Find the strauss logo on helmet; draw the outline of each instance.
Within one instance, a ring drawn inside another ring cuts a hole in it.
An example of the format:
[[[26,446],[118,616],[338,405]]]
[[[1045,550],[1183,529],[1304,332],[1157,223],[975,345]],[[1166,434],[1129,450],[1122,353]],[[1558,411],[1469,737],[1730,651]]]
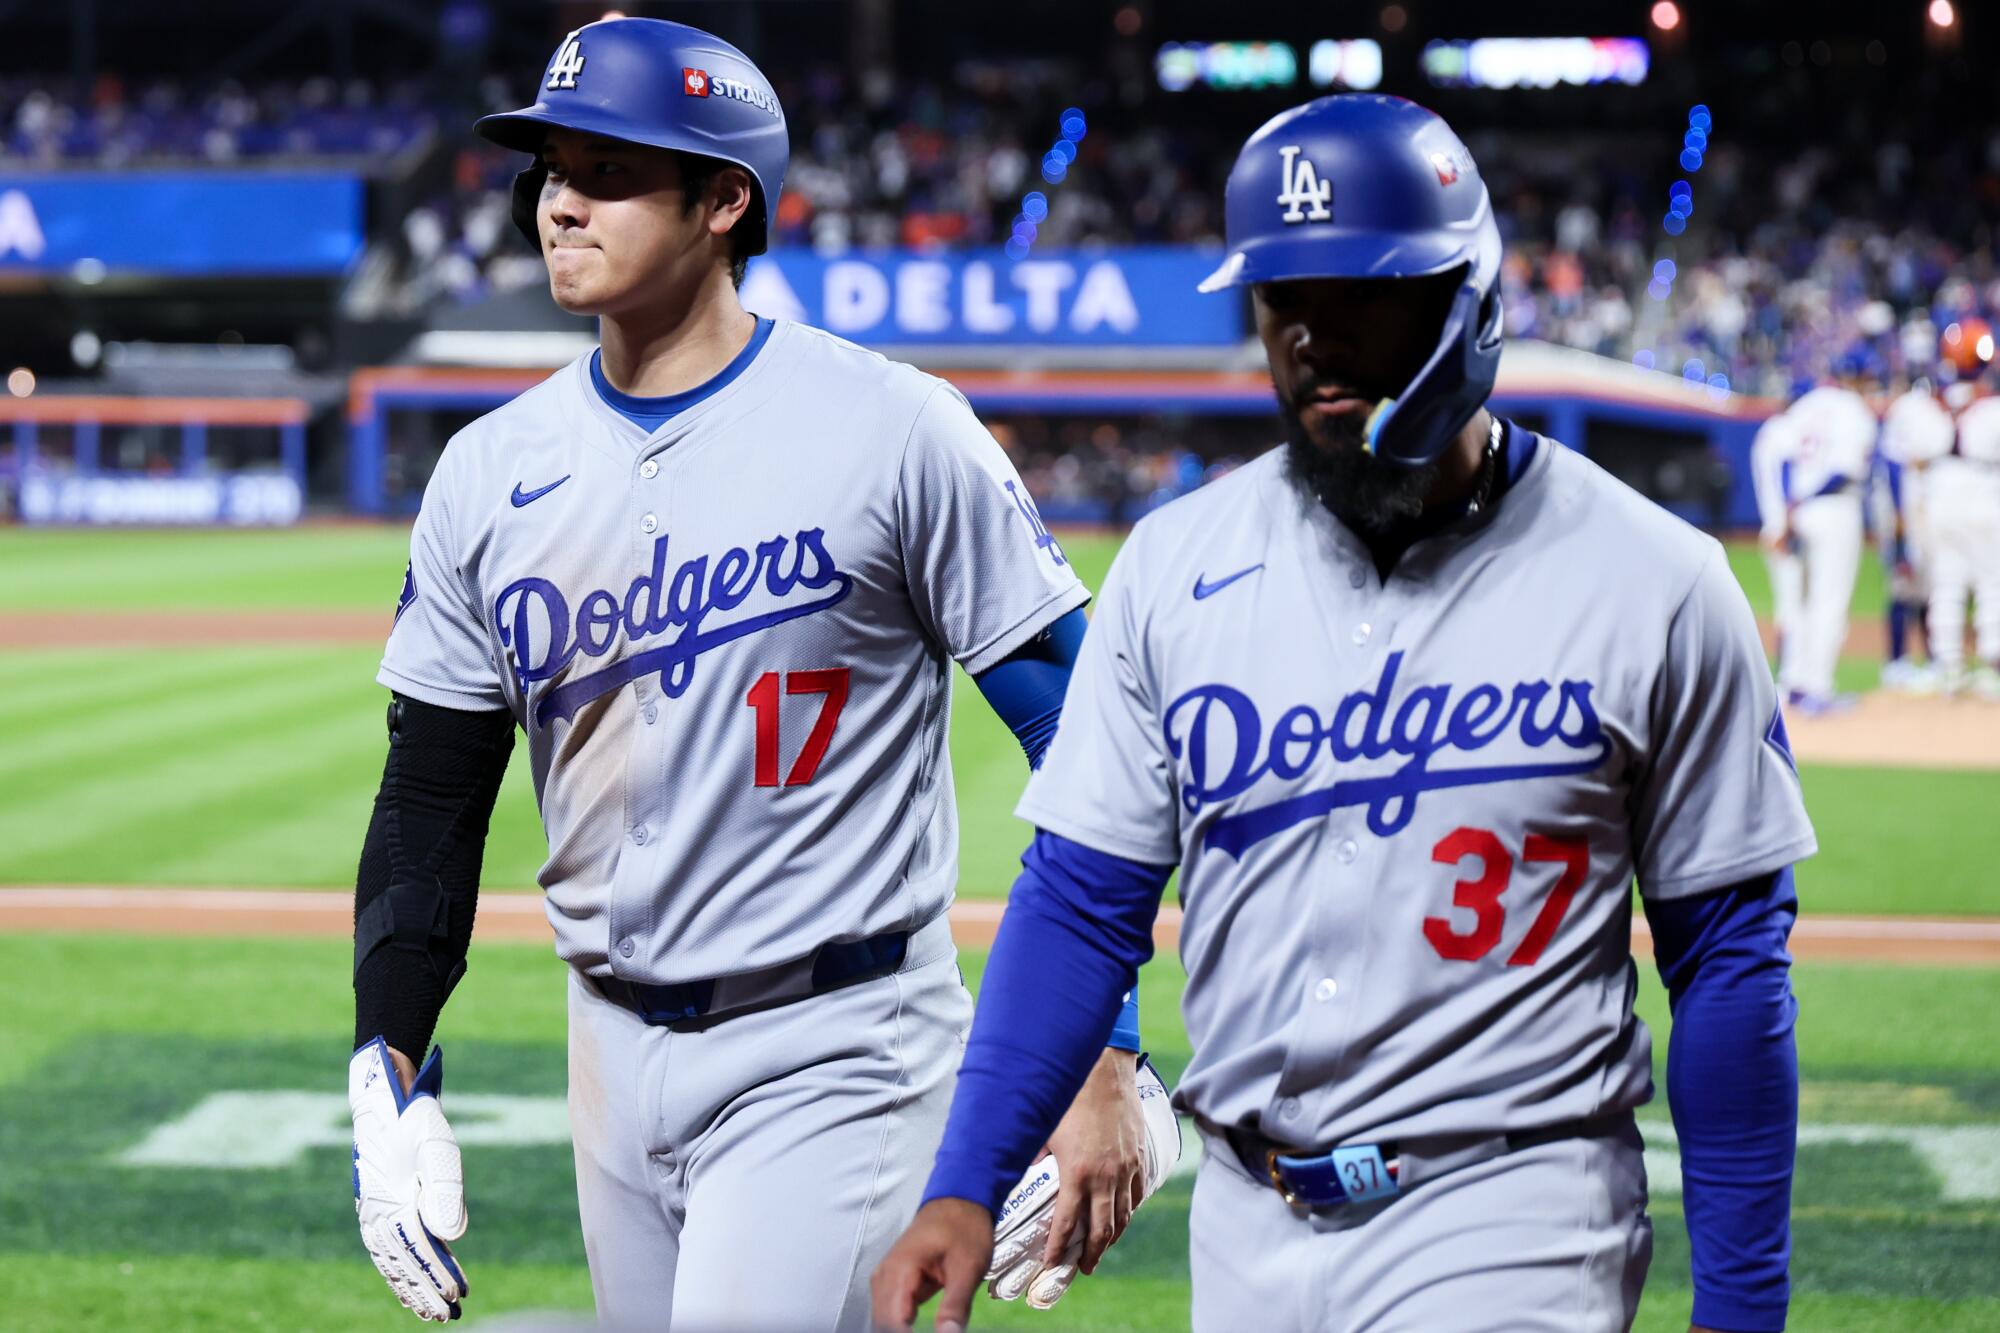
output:
[[[707,97],[709,90],[709,80],[705,71],[687,67],[683,72],[684,76],[684,90],[687,95],[698,97]]]

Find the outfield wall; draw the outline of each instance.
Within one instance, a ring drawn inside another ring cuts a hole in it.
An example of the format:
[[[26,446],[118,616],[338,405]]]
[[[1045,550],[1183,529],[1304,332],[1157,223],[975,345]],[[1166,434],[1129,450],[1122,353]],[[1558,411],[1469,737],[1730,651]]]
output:
[[[1730,393],[1546,344],[1514,343],[1507,348],[1493,402],[1495,410],[1580,450],[1693,523],[1710,528],[1753,528],[1758,524],[1748,465],[1749,443],[1763,420],[1782,405],[1772,400]],[[347,506],[357,514],[384,515],[413,512],[429,462],[448,432],[420,425],[427,416],[457,422],[491,410],[550,375],[554,368],[514,369],[393,367],[360,370],[349,380]],[[1011,370],[926,365],[958,386],[980,414],[1092,417],[1152,416],[1259,418],[1274,413],[1271,384],[1264,370]],[[1042,502],[1041,509],[1050,523],[1097,523],[1114,517],[1103,504]]]
[[[294,523],[303,513],[306,489],[308,403],[294,398],[143,397],[94,395],[0,396],[0,478],[18,520],[28,524],[89,526],[162,525],[270,526]]]

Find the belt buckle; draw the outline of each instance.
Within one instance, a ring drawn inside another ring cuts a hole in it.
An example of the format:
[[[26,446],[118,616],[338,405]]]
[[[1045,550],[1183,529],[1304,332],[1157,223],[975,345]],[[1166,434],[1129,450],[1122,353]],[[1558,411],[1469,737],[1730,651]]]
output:
[[[1270,1148],[1265,1155],[1266,1171],[1270,1182],[1287,1205],[1293,1207],[1301,1206],[1303,1201],[1289,1188],[1278,1166],[1278,1159],[1281,1154],[1277,1148]]]

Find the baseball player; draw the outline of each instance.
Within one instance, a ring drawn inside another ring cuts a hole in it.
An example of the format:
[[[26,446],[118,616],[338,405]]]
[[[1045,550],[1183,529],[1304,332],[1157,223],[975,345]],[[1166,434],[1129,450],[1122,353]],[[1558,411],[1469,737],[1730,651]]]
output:
[[[1772,590],[1773,617],[1777,638],[1777,678],[1780,690],[1796,689],[1804,591],[1804,572],[1795,537],[1790,530],[1790,507],[1785,496],[1785,477],[1796,456],[1797,431],[1782,410],[1762,423],[1752,441],[1750,460],[1753,490],[1760,518],[1759,542]]]
[[[1881,671],[1882,686],[1905,693],[1927,693],[1938,686],[1931,669],[1910,656],[1910,630],[1923,631],[1929,562],[1925,492],[1928,466],[1950,453],[1956,438],[1956,424],[1931,383],[1920,379],[1892,401],[1884,416],[1873,476],[1871,517],[1889,584],[1886,614],[1888,657]]]
[[[1751,613],[1720,547],[1566,449],[1485,411],[1500,354],[1499,235],[1474,161],[1443,120],[1402,98],[1342,94],[1285,111],[1248,139],[1227,182],[1227,257],[1205,288],[1249,287],[1288,443],[1140,523],[1108,576],[1056,739],[1019,808],[1038,828],[995,946],[927,1201],[874,1278],[877,1320],[908,1328],[918,1301],[939,1290],[938,1326],[962,1322],[989,1243],[988,1213],[1093,1062],[1092,1042],[1150,947],[1160,887],[1178,866],[1191,1062],[1175,1097],[1200,1128],[1204,1151],[1190,1216],[1194,1327],[1203,1330],[1615,1329],[1632,1322],[1652,1245],[1634,1110],[1652,1094],[1650,1036],[1632,1013],[1631,880],[1637,874],[1675,1016],[1667,1082],[1681,1147],[1698,1325],[1772,1331],[1784,1325],[1796,1072],[1785,940],[1796,907],[1789,866],[1816,849]]]
[[[768,82],[740,50],[684,25],[632,18],[570,32],[548,65],[535,105],[478,122],[486,138],[537,155],[515,188],[516,220],[544,254],[558,304],[598,318],[602,346],[453,438],[428,485],[379,679],[392,690],[389,753],[357,876],[354,1191],[363,1241],[398,1297],[424,1319],[456,1318],[468,1281],[449,1246],[467,1227],[460,1157],[441,1103],[442,1062],[427,1050],[443,1003],[465,968],[486,825],[518,724],[525,736],[550,853],[539,878],[569,980],[569,1096],[581,1222],[599,1316],[616,1327],[849,1330],[867,1321],[866,1276],[911,1215],[939,1138],[971,1008],[948,929],[958,841],[947,741],[952,661],[962,665],[1036,760],[1055,727],[1088,598],[998,446],[951,386],[808,327],[751,316],[736,299],[745,259],[762,251],[788,159],[785,120]],[[1047,1252],[1089,1266],[1122,1227],[1149,1171],[1130,1006],[1100,1034],[1101,1068],[1049,1141],[1064,1200],[1041,1224]]]
[[[1878,427],[1875,414],[1857,388],[1858,374],[1845,365],[1840,375],[1808,391],[1785,412],[1795,434],[1792,460],[1784,472],[1788,512],[1787,531],[1797,544],[1804,575],[1803,601],[1800,610],[1796,669],[1786,702],[1803,715],[1816,716],[1850,707],[1853,699],[1836,694],[1834,672],[1849,629],[1849,611],[1864,538],[1862,485],[1868,475]]]
[[[1990,393],[1973,399],[1957,416],[1957,450],[1932,464],[1927,477],[1926,498],[1931,579],[1928,634],[1941,689],[1948,694],[1970,693],[1987,700],[2000,701],[2000,397]],[[1967,597],[1972,600],[1976,663],[1968,670],[1965,651]]]

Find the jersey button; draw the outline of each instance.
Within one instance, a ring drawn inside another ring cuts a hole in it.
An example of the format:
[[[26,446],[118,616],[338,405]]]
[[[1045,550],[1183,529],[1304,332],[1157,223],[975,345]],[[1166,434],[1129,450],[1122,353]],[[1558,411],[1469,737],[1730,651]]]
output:
[[[618,947],[620,954],[624,957],[628,958],[632,957],[635,951],[635,945],[631,937],[620,940]]]
[[[654,724],[657,719],[658,711],[656,705],[649,705],[644,709],[643,716],[644,722],[649,725]]]
[[[1314,996],[1316,1000],[1323,1003],[1331,1000],[1337,994],[1338,988],[1337,982],[1331,978],[1322,978],[1314,988]]]
[[[1352,863],[1358,855],[1358,846],[1352,839],[1344,839],[1336,845],[1335,852],[1337,859],[1344,864]]]
[[[643,462],[639,468],[639,475],[645,479],[652,479],[657,475],[659,468],[657,460],[649,458]]]
[[[1358,589],[1363,587],[1367,581],[1367,576],[1364,570],[1357,566],[1350,570],[1349,579],[1351,587]]]
[[[647,840],[647,830],[644,825],[634,827],[631,832],[632,841],[637,845],[643,846]]]
[[[1372,633],[1372,626],[1367,623],[1362,623],[1355,628],[1352,634],[1352,642],[1357,646],[1366,645]]]
[[[1300,1114],[1301,1106],[1299,1101],[1295,1098],[1287,1097],[1280,1102],[1279,1107],[1280,1116],[1285,1119],[1295,1119]]]
[[[650,535],[658,529],[658,521],[655,515],[648,513],[641,518],[640,525],[642,532]]]

